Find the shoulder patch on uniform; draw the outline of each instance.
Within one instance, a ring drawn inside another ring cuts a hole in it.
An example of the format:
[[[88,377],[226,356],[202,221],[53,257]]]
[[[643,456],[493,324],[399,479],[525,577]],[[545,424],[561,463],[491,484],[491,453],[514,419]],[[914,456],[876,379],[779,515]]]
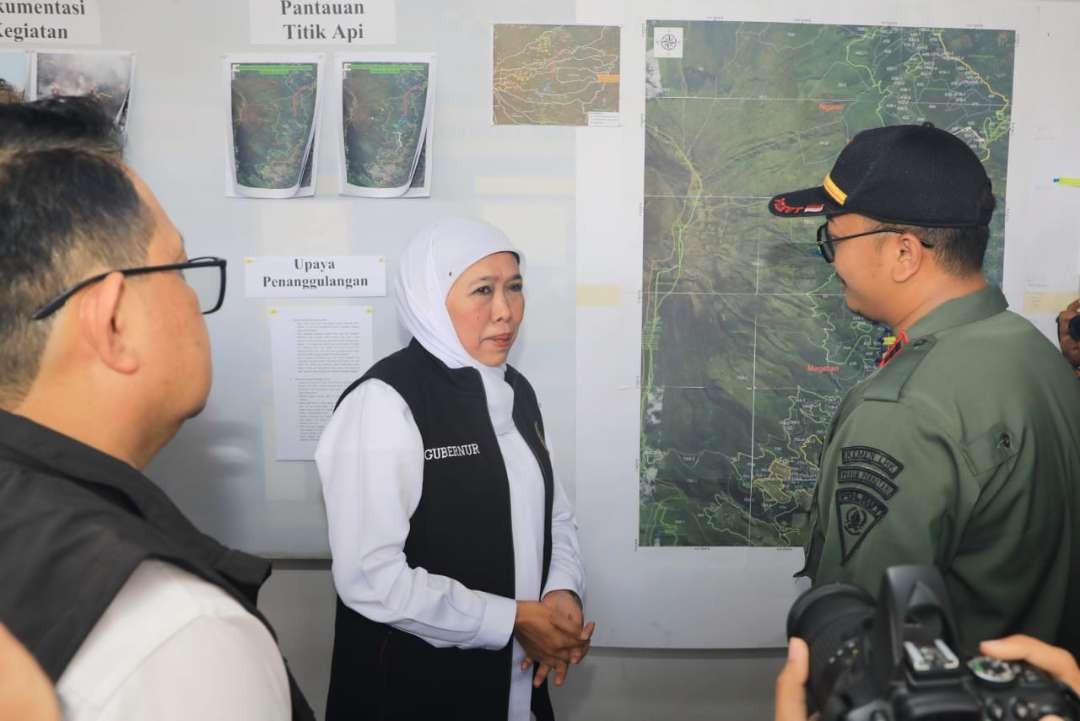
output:
[[[889,479],[894,480],[904,468],[903,464],[889,454],[877,448],[866,446],[848,446],[841,449],[842,462],[844,465],[859,464],[876,468],[883,472]]]
[[[836,493],[835,500],[838,530],[840,538],[843,564],[848,561],[872,529],[888,512],[887,506],[868,492],[858,488],[839,488]]]
[[[837,475],[839,484],[855,484],[863,486],[874,491],[887,501],[897,492],[898,487],[882,474],[874,470],[858,466],[839,466]]]
[[[905,385],[925,357],[933,348],[937,339],[932,336],[924,336],[916,339],[906,346],[885,366],[879,369],[865,381],[867,385],[863,395],[864,399],[889,402],[897,402]]]

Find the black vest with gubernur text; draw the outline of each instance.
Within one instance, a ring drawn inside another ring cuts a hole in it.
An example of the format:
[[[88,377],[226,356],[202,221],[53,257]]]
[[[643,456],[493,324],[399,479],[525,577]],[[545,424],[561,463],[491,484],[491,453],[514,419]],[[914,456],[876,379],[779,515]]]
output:
[[[473,368],[450,369],[414,340],[407,347],[381,360],[342,394],[342,400],[361,382],[375,378],[391,386],[406,401],[422,438],[425,457],[422,495],[412,518],[404,549],[408,565],[453,578],[469,588],[515,599],[515,573],[509,483],[479,373]],[[435,647],[413,635],[370,620],[345,606],[339,597],[326,721],[409,721],[414,720],[506,721],[509,703],[512,641],[499,651]],[[553,476],[536,395],[526,379],[508,365],[505,378],[514,391],[513,421],[535,456],[544,481],[544,543],[541,588],[546,581],[551,557],[551,527]],[[553,718],[546,685],[533,692],[533,711],[541,721]]]

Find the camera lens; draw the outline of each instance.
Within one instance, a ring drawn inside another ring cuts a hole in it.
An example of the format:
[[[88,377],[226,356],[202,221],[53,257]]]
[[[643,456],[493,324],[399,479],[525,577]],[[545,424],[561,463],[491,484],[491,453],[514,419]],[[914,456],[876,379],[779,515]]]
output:
[[[1076,315],[1070,321],[1068,327],[1068,334],[1075,340],[1080,341],[1080,315]]]
[[[810,652],[810,673],[807,685],[816,708],[825,711],[825,702],[831,696],[838,681],[848,672],[864,667],[870,661],[865,656],[864,642],[875,614],[876,604],[872,596],[859,587],[846,584],[829,584],[809,590],[797,599],[788,614],[787,631],[789,637],[796,636],[807,642]]]

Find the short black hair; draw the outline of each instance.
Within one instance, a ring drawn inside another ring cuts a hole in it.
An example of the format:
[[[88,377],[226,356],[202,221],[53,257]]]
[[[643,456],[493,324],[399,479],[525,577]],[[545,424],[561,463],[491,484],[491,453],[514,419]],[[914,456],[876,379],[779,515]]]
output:
[[[932,247],[940,265],[947,272],[955,276],[964,276],[982,271],[986,251],[991,230],[988,225],[982,225],[963,227],[930,227],[914,225],[898,225],[889,223],[888,227],[901,229],[912,233]],[[996,206],[995,198],[988,185],[980,200],[979,213],[990,218]]]
[[[56,97],[33,102],[0,105],[0,407],[9,407],[21,401],[37,374],[53,320],[30,320],[37,308],[95,270],[135,265],[145,261],[154,221],[122,162],[122,135],[93,99],[85,97]]]
[[[6,152],[15,148],[54,147],[68,147],[111,156],[119,161],[123,150],[123,138],[119,129],[105,113],[99,102],[88,96],[54,96],[31,102],[9,104],[0,111],[0,150]]]

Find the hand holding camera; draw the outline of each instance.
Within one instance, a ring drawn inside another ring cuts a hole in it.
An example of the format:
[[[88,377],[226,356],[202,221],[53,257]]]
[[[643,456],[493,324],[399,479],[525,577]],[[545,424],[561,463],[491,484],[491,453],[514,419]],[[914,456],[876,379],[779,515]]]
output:
[[[1062,680],[1080,685],[1080,671],[1068,653],[1022,636],[984,644],[980,651],[1005,657],[976,656],[963,662],[958,654],[954,622],[943,581],[937,569],[929,566],[896,566],[886,571],[878,601],[861,589],[843,583],[817,587],[797,599],[788,616],[788,634],[805,640],[809,652],[794,638],[788,663],[777,682],[777,721],[802,721],[807,714],[797,715],[799,702],[809,692],[811,707],[817,709],[822,721],[906,721],[919,719],[989,721],[1037,721],[1045,716],[1080,721],[1080,699]],[[799,681],[805,679],[805,692]]]
[[[1049,673],[1053,678],[1066,684],[1075,692],[1080,694],[1080,667],[1072,655],[1066,650],[1052,646],[1040,640],[1024,635],[1014,635],[1006,638],[982,642],[979,651],[987,656],[1010,661],[1024,661]]]

